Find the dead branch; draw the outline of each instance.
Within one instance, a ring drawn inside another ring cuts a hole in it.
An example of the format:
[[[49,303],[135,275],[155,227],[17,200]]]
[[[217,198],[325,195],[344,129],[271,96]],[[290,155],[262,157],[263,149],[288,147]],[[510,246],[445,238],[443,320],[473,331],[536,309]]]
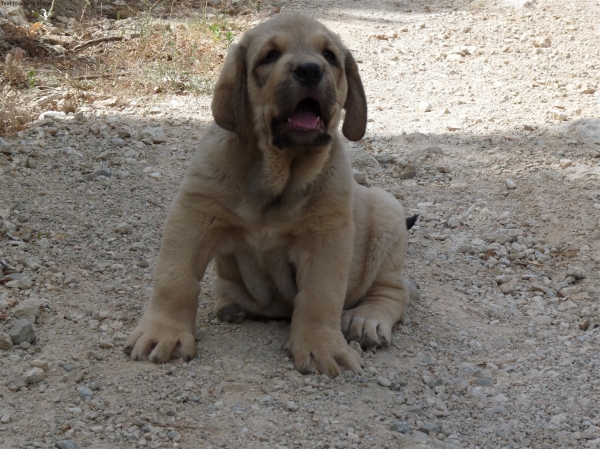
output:
[[[123,36],[110,36],[108,37],[101,38],[97,39],[94,39],[78,45],[73,48],[73,51],[76,52],[80,51],[90,46],[105,42],[115,41],[119,41],[123,40]]]

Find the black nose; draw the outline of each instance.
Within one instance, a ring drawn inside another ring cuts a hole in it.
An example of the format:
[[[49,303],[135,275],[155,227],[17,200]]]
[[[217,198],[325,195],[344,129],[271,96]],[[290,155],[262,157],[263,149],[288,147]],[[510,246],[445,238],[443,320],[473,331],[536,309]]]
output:
[[[303,85],[309,87],[317,86],[323,77],[323,73],[320,66],[315,63],[304,63],[295,68],[294,72],[294,77]]]

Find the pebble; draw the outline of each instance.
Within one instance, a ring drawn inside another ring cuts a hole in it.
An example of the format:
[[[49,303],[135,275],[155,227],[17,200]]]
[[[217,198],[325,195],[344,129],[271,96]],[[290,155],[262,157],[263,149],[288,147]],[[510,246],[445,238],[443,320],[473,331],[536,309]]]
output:
[[[392,383],[387,377],[383,376],[377,376],[377,380],[379,384],[380,385],[384,387],[389,387],[393,384]]]
[[[162,143],[167,141],[167,136],[165,132],[162,127],[148,127],[141,131],[139,135],[139,140],[147,144],[157,144]]]
[[[82,387],[78,389],[79,393],[79,396],[83,399],[91,399],[94,397],[94,393],[89,388],[85,387]]]
[[[56,442],[56,448],[59,449],[81,449],[79,445],[77,445],[74,441],[70,440],[62,440]]]
[[[9,334],[12,340],[13,344],[17,345],[25,341],[31,343],[35,342],[37,338],[32,325],[30,321],[26,319],[19,319],[14,322],[11,330],[10,328]]]
[[[405,434],[410,434],[411,430],[410,424],[406,421],[394,421],[390,426],[390,430],[394,432],[397,432]]]
[[[0,332],[0,350],[8,350],[12,349],[13,345],[12,337],[8,334],[3,332]]]
[[[428,434],[437,434],[441,431],[440,427],[436,424],[428,422],[426,422],[419,426],[418,431]]]
[[[298,405],[293,401],[287,401],[286,404],[286,409],[289,411],[297,411],[298,409]]]
[[[431,112],[432,110],[432,105],[427,101],[421,101],[419,104],[419,109],[423,112]]]
[[[507,189],[511,190],[516,189],[516,185],[514,181],[512,179],[508,178],[505,179],[505,184],[507,188]]]
[[[43,369],[37,367],[33,367],[24,373],[23,376],[24,379],[27,384],[34,384],[39,382],[45,378],[45,373]]]
[[[25,319],[32,323],[36,322],[36,318],[38,318],[44,306],[47,305],[48,301],[43,299],[26,299],[13,308],[12,311],[15,316],[20,319]]]

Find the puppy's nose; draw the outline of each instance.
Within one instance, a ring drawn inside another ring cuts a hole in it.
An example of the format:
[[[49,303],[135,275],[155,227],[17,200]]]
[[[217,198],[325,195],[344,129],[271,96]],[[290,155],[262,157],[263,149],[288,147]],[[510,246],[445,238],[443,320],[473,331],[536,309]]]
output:
[[[293,72],[296,79],[303,85],[308,87],[312,87],[318,85],[322,78],[323,74],[321,67],[315,63],[304,63],[296,67]]]

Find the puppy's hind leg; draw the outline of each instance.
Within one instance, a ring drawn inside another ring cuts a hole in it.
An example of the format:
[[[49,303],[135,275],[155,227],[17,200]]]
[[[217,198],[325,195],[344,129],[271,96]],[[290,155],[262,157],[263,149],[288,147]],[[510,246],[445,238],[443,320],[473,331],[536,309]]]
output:
[[[363,300],[358,303],[357,307],[344,311],[342,317],[342,330],[348,342],[357,341],[365,348],[374,347],[384,347],[391,344],[393,326],[403,318],[409,301],[409,291],[400,274],[391,273],[386,276],[379,276],[375,281]]]

